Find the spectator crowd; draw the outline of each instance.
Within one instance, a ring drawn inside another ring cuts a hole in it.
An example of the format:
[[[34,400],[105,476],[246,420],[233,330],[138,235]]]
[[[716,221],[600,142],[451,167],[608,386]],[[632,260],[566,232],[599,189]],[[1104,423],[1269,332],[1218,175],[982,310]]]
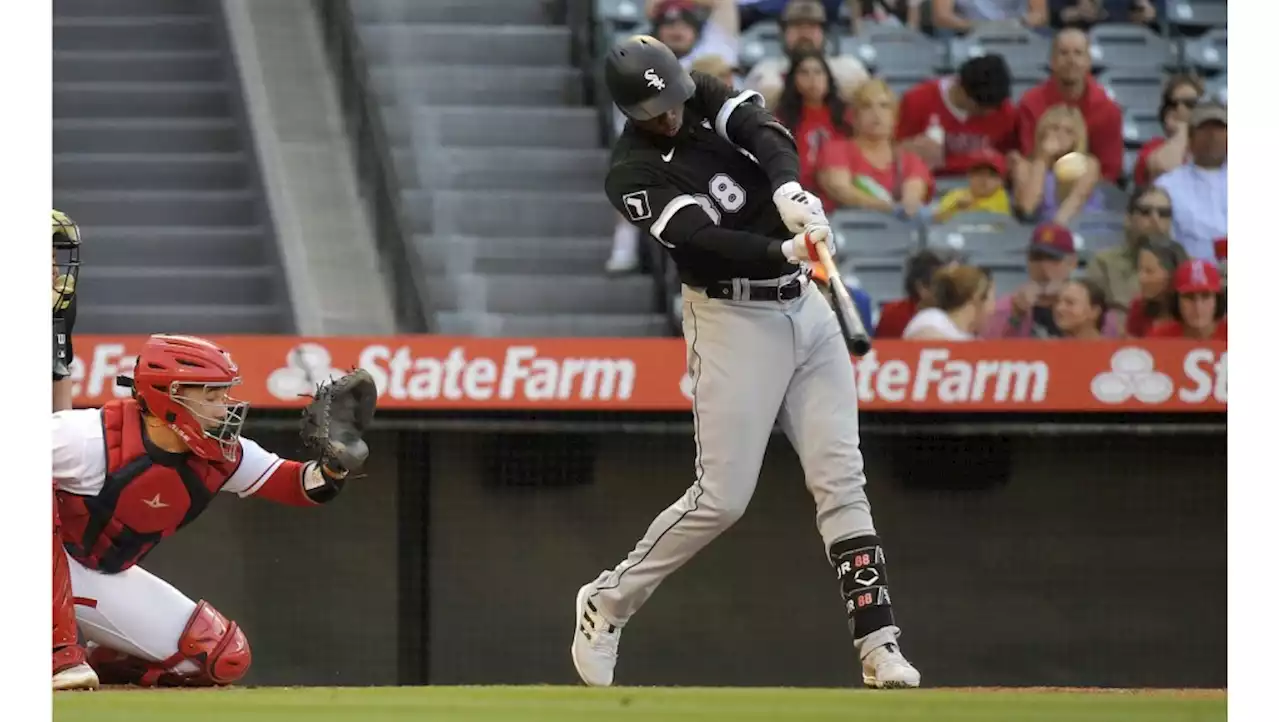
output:
[[[1182,337],[1226,339],[1227,125],[1225,91],[1207,92],[1206,78],[1182,67],[1162,77],[1157,108],[1122,107],[1096,73],[1109,57],[1094,44],[1095,32],[1119,25],[1166,39],[1170,29],[1160,0],[646,0],[639,32],[649,32],[670,47],[687,67],[712,74],[737,87],[757,90],[798,141],[802,184],[821,198],[834,221],[843,213],[880,214],[920,234],[919,248],[906,259],[901,299],[870,298],[860,289],[853,289],[873,317],[876,337],[913,339]],[[1000,289],[995,274],[957,244],[935,243],[929,229],[960,228],[974,218],[1002,218],[1025,233],[1025,279]],[[933,40],[933,47],[964,47],[951,72],[904,85],[893,82],[895,67],[866,48],[894,36]],[[637,231],[620,220],[607,270],[616,273],[632,272],[642,264]],[[1044,44],[1044,80],[1015,90],[1029,62],[1019,49]],[[777,52],[748,60],[746,38],[776,22]],[[961,46],[945,43],[990,36],[1004,41]],[[1131,118],[1149,114],[1153,122],[1138,126]]]

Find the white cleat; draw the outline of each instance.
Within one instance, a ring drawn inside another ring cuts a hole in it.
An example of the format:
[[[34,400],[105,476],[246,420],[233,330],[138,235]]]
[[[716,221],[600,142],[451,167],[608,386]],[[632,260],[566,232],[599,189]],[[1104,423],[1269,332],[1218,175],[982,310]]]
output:
[[[52,691],[81,690],[94,690],[98,688],[100,683],[96,672],[87,664],[82,663],[60,671],[52,676]]]
[[[574,666],[583,682],[590,686],[606,687],[611,685],[617,660],[617,650],[622,628],[605,620],[591,601],[593,585],[588,583],[578,591],[575,607],[575,629],[571,651]]]
[[[914,688],[919,687],[921,679],[920,673],[901,653],[897,643],[887,643],[872,650],[862,659],[863,681],[867,687],[881,689]]]

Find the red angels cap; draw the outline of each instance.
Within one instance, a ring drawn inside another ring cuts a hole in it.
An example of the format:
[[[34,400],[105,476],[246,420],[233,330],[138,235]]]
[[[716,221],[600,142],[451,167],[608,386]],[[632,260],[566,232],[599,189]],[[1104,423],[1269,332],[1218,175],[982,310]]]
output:
[[[1175,270],[1173,281],[1173,287],[1178,294],[1187,294],[1208,292],[1217,293],[1221,291],[1222,285],[1220,271],[1214,263],[1201,259],[1193,259],[1184,262]]]
[[[970,172],[976,169],[985,167],[993,169],[1002,177],[1007,174],[1007,168],[1004,156],[993,149],[987,148],[970,156],[965,170]]]
[[[698,17],[699,7],[693,0],[663,0],[654,8],[654,21],[656,26],[679,20],[684,20],[696,26]]]
[[[1227,260],[1227,237],[1224,236],[1213,241],[1215,256],[1219,262]]]
[[[1074,236],[1070,230],[1061,225],[1053,223],[1043,223],[1035,228],[1031,237],[1029,251],[1042,253],[1060,258],[1077,252]]]

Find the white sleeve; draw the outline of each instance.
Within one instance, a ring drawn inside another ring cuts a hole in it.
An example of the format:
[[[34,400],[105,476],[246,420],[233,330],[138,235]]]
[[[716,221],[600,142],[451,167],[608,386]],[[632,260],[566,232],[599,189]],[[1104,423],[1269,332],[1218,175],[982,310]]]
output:
[[[53,423],[52,440],[52,478],[61,490],[87,496],[96,496],[104,486],[106,469],[106,452],[103,434],[101,413],[100,409],[69,409],[52,414]]]
[[[696,47],[692,49],[687,58],[691,62],[697,58],[709,55],[718,55],[722,58],[731,66],[736,66],[738,62],[738,38],[714,23],[708,22],[704,26],[700,39]]]
[[[251,439],[240,437],[241,462],[233,474],[222,487],[222,491],[233,492],[242,497],[247,497],[256,492],[285,461],[276,454],[268,451]]]

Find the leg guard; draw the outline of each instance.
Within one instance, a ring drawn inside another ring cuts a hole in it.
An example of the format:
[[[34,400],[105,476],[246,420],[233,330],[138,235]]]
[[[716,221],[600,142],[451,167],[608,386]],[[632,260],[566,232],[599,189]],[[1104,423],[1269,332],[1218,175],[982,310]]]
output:
[[[894,618],[888,589],[884,553],[877,535],[867,535],[837,542],[830,548],[830,560],[836,572],[849,621],[849,627],[854,639],[865,638],[872,633],[894,625]]]
[[[228,620],[208,603],[201,600],[178,641],[178,651],[167,660],[152,662],[97,646],[89,652],[89,661],[105,684],[133,684],[143,686],[203,686],[228,685],[242,678],[251,665],[251,651],[244,635],[236,623]],[[177,668],[185,662],[190,662],[197,667],[196,671],[184,671]]]
[[[52,674],[85,663],[85,651],[78,643],[75,613],[68,562],[60,540],[60,525],[55,494],[53,512],[52,565]]]

